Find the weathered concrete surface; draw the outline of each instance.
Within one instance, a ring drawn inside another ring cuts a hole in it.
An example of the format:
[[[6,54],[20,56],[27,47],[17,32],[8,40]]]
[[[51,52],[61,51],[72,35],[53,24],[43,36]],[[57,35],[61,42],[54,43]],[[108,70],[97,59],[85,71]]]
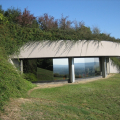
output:
[[[27,58],[49,58],[66,57],[91,57],[98,56],[96,57],[103,56],[120,56],[120,44],[118,43],[113,42],[109,41],[102,41],[98,42],[93,40],[89,41],[84,40],[82,41],[80,40],[75,42],[75,41],[66,40],[65,42],[64,40],[54,41],[52,42],[48,40],[49,41],[36,42],[32,43],[28,43],[21,48],[20,53],[18,56],[13,55],[12,58],[22,58],[20,59]]]
[[[120,70],[113,64],[111,60],[109,60],[110,62],[110,73],[120,73]]]

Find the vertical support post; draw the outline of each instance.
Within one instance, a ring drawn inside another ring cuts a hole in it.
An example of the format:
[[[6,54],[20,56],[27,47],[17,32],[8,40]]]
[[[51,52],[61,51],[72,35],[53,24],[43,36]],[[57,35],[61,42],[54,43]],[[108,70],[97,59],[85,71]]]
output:
[[[20,60],[20,69],[22,75],[23,72],[23,60]]]
[[[109,57],[107,59],[107,73],[109,76],[110,70],[110,68]]]
[[[74,65],[74,58],[68,58],[69,62],[69,81],[70,83],[74,83],[75,82],[75,78]]]
[[[102,74],[103,78],[106,78],[106,58],[104,57],[102,57]]]
[[[102,75],[102,57],[99,57],[99,61],[100,71],[100,75]]]

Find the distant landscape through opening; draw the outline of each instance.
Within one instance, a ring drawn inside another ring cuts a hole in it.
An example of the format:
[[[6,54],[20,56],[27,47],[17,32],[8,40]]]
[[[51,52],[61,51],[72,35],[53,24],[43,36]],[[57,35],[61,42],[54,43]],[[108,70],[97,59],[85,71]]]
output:
[[[36,81],[51,81],[64,80],[68,80],[69,78],[69,67],[68,58],[53,58],[48,59],[48,58],[46,59],[25,59],[23,63],[24,63],[24,73],[28,73],[34,75],[36,77]],[[75,77],[75,79],[96,76],[100,75],[100,65],[99,58],[97,57],[95,58],[74,58]]]

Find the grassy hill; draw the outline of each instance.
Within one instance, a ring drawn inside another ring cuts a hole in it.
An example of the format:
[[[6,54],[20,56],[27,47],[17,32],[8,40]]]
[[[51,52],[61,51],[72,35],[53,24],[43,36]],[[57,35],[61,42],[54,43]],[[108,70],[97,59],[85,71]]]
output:
[[[9,99],[9,98],[20,97],[26,96],[28,94],[26,94],[28,90],[34,87],[34,85],[33,85],[29,82],[22,78],[22,77],[19,72],[20,71],[16,71],[15,67],[10,63],[8,62],[8,58],[5,54],[5,52],[1,47],[0,50],[0,110],[3,110],[3,107]]]
[[[19,53],[19,50],[21,46],[30,41],[34,41],[47,40],[62,40],[60,39],[67,40],[87,40],[105,40],[117,42],[118,42],[118,44],[120,39],[114,39],[116,38],[110,36],[103,33],[96,34],[92,33],[92,32],[89,27],[87,27],[84,25],[80,26],[79,25],[77,29],[71,28],[69,28],[65,29],[57,26],[57,28],[43,29],[41,24],[34,19],[35,20],[30,21],[29,17],[31,17],[31,14],[27,15],[27,19],[24,15],[19,18],[24,18],[24,23],[27,23],[25,24],[19,22],[22,20],[18,21],[15,18],[22,14],[17,10],[13,9],[6,11],[2,10],[1,6],[0,9],[0,109],[1,111],[3,107],[9,99],[11,97],[21,97],[26,95],[27,90],[33,87],[33,85],[22,77],[19,73],[8,61],[8,56],[12,55],[14,53]],[[52,79],[54,78],[50,78],[51,74],[50,71],[47,71],[39,69],[39,71],[44,80],[46,80],[44,77],[44,72],[48,73],[47,79]],[[120,66],[119,62],[114,59],[114,63],[118,66]],[[55,23],[55,20],[52,22]],[[51,20],[49,17],[49,21]],[[28,24],[28,21],[29,21],[29,23],[31,24]]]
[[[7,106],[6,107],[5,112],[2,116],[1,118],[15,119],[19,120],[23,119],[28,120],[39,120],[43,119],[48,120],[82,120],[119,120],[120,118],[120,89],[120,74],[116,74],[116,75],[110,78],[102,79],[95,81],[82,84],[67,84],[57,87],[58,85],[53,84],[55,85],[52,86],[47,84],[45,89],[43,85],[42,85],[30,92],[30,96],[20,99],[12,99],[9,105]],[[51,87],[53,88],[49,88],[49,86]]]
[[[34,90],[29,96],[33,99],[33,103],[27,102],[21,106],[21,115],[27,119],[52,119],[57,119],[76,120],[81,119],[83,120],[90,119],[94,120],[113,119],[115,120],[120,119],[120,100],[119,102],[120,94],[120,75],[119,74],[107,79],[95,81],[93,82],[82,84],[71,84],[60,87],[49,88],[39,89]],[[31,113],[33,114],[28,114]]]
[[[53,79],[53,71],[48,70],[40,68],[37,67],[37,77],[38,81],[52,81]]]

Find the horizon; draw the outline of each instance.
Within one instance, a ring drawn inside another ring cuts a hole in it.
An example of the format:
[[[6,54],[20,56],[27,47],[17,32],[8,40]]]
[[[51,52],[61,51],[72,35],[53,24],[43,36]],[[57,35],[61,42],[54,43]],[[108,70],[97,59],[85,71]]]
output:
[[[94,61],[94,58],[86,58],[86,60],[83,58],[74,58],[74,63],[86,63],[99,62],[99,59],[96,59],[96,61]],[[68,65],[68,58],[54,58],[53,61],[53,65]]]

